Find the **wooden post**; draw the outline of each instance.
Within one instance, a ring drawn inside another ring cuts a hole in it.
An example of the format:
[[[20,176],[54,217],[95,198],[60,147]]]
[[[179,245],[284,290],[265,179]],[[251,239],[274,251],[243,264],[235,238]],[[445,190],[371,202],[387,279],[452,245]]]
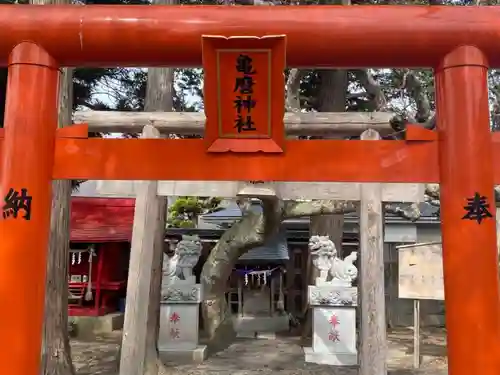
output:
[[[420,299],[413,299],[413,312],[414,322],[413,326],[414,334],[413,339],[414,343],[413,364],[414,368],[416,369],[420,368],[421,361],[420,350]]]
[[[498,260],[496,244],[496,231],[492,147],[489,116],[489,107],[487,86],[488,68],[487,58],[478,48],[471,46],[460,46],[446,55],[435,72],[437,110],[439,114],[437,121],[439,140],[439,161],[444,283],[448,355],[448,372],[453,375],[491,375],[500,373],[500,318]]]
[[[380,183],[366,183],[361,185],[360,220],[360,275],[358,287],[360,296],[361,326],[360,341],[360,375],[387,375],[386,361],[387,357],[384,281],[383,236],[383,226],[384,216],[382,208],[382,189]],[[375,130],[367,130],[361,134],[361,140],[379,140],[380,136]]]
[[[237,288],[238,308],[238,316],[243,316],[243,281],[241,276],[237,274]]]
[[[146,358],[146,342],[148,329],[148,321],[150,314],[150,295],[153,288],[154,279],[153,270],[161,265],[162,255],[162,249],[158,243],[157,233],[165,230],[157,226],[163,226],[164,220],[164,210],[160,208],[165,205],[165,198],[157,197],[157,181],[142,181],[137,186],[137,191],[130,259],[127,290],[125,316],[120,363],[120,375],[141,375],[145,372]],[[144,126],[143,138],[160,138],[160,134],[152,125]]]
[[[295,266],[295,257],[299,255],[303,261],[304,258],[302,249],[298,249],[299,251],[294,247],[288,249],[289,259],[286,263],[285,287],[287,311],[292,314],[297,315],[299,312],[295,303],[295,290],[294,286]],[[301,266],[305,262],[301,261]]]
[[[58,115],[58,90],[59,72],[57,62],[37,44],[24,42],[14,47],[10,55],[5,116],[5,133],[2,164],[0,168],[0,191],[3,207],[0,219],[0,294],[4,308],[0,309],[0,333],[3,344],[0,353],[0,373],[12,375],[39,375],[40,367],[41,339],[44,310],[44,293],[52,195],[51,177],[54,157],[54,146]]]
[[[156,375],[165,371],[159,358],[158,347],[158,342],[160,327],[160,309],[162,270],[162,252],[166,227],[167,207],[167,198],[155,198],[155,203],[158,207],[159,213],[156,230],[154,236],[157,242],[158,249],[153,266],[152,288],[149,298],[149,311],[146,342],[146,362],[144,375]],[[174,72],[173,68],[153,68],[149,67],[147,77],[147,86],[144,111],[169,112],[174,111],[174,88],[173,84]],[[177,3],[177,0],[153,0],[152,4],[169,5]],[[159,137],[159,130],[155,127],[156,137]]]
[[[275,310],[274,298],[275,296],[275,278],[271,276],[270,279],[270,301],[269,299],[270,307],[270,315],[271,317],[274,316]]]

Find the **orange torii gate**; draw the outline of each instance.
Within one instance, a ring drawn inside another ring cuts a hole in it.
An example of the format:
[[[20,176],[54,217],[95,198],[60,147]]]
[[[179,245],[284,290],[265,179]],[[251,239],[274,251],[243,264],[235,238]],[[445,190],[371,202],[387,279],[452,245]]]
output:
[[[38,375],[44,292],[44,280],[51,205],[51,179],[249,180],[278,181],[414,182],[440,182],[441,190],[444,274],[448,336],[449,373],[453,375],[492,375],[500,373],[499,294],[493,185],[500,182],[500,168],[494,169],[494,161],[500,160],[500,137],[490,133],[487,82],[487,67],[500,67],[500,9],[496,7],[440,7],[384,6],[337,7],[333,6],[255,7],[125,6],[0,6],[0,64],[9,66],[8,91],[3,138],[1,142],[0,193],[3,199],[3,217],[0,221],[0,337],[0,373],[12,375]],[[285,35],[287,64],[298,67],[431,67],[435,69],[438,116],[437,133],[411,129],[406,141],[355,141],[321,140],[313,141],[281,140],[282,152],[208,152],[205,140],[86,139],[85,127],[75,126],[56,131],[59,67],[68,66],[200,66],[202,62],[202,38],[204,34],[230,36]],[[189,165],[183,165],[177,161],[178,155],[189,155]]]

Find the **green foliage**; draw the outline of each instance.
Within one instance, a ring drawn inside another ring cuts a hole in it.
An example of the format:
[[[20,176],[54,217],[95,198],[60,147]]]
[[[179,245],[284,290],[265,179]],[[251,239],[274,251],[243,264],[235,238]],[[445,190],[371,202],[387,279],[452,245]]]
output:
[[[110,79],[117,74],[117,69],[82,68],[81,68],[74,69],[74,87],[73,108],[75,109],[83,107],[94,110],[107,110],[112,108],[107,104],[95,99],[95,95],[100,83],[107,79]],[[0,127],[3,127],[5,104],[7,77],[7,68],[0,68]]]
[[[197,223],[197,219],[199,215],[215,212],[221,209],[220,205],[221,199],[213,197],[178,197],[174,203],[168,208],[168,220],[167,220],[169,227],[178,228],[194,228]]]
[[[74,88],[73,105],[74,109],[81,107],[85,107],[94,110],[107,110],[112,108],[107,104],[95,99],[95,95],[101,83],[114,78],[120,69],[114,68],[76,68],[74,71],[74,75],[73,79],[74,83]]]
[[[108,84],[106,88],[111,92],[116,106],[114,109],[121,111],[139,111],[144,110],[147,80],[147,69],[121,69],[114,74],[114,85]],[[194,103],[189,103],[189,97],[202,98],[202,74],[201,69],[174,69],[174,79],[173,102],[175,111],[190,112],[194,112],[198,110],[200,106],[200,102]]]

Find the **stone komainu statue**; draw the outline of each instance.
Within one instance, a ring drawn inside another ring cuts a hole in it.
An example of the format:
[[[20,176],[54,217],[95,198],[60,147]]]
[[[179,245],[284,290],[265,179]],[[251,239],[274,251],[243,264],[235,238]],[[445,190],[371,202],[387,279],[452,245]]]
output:
[[[350,285],[357,277],[358,271],[354,264],[357,259],[357,252],[355,251],[351,252],[351,254],[343,259],[340,259],[337,255],[335,244],[330,240],[329,236],[311,236],[309,243],[309,248],[313,257],[313,265],[321,272],[317,280],[321,283],[331,282],[333,283],[344,282]]]
[[[170,284],[178,280],[189,280],[193,277],[192,270],[197,263],[202,251],[202,245],[198,235],[183,235],[181,240],[176,246],[174,250],[174,254],[171,256],[167,254],[164,255],[163,266],[163,284]]]

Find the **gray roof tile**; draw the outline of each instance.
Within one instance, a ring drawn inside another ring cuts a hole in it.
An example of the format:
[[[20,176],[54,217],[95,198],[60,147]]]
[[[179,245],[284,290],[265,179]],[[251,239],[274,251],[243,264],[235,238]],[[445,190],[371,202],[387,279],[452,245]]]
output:
[[[287,242],[286,241],[286,233],[280,233],[270,240],[263,246],[256,248],[252,249],[245,254],[238,259],[243,262],[260,261],[283,261],[289,259]]]

